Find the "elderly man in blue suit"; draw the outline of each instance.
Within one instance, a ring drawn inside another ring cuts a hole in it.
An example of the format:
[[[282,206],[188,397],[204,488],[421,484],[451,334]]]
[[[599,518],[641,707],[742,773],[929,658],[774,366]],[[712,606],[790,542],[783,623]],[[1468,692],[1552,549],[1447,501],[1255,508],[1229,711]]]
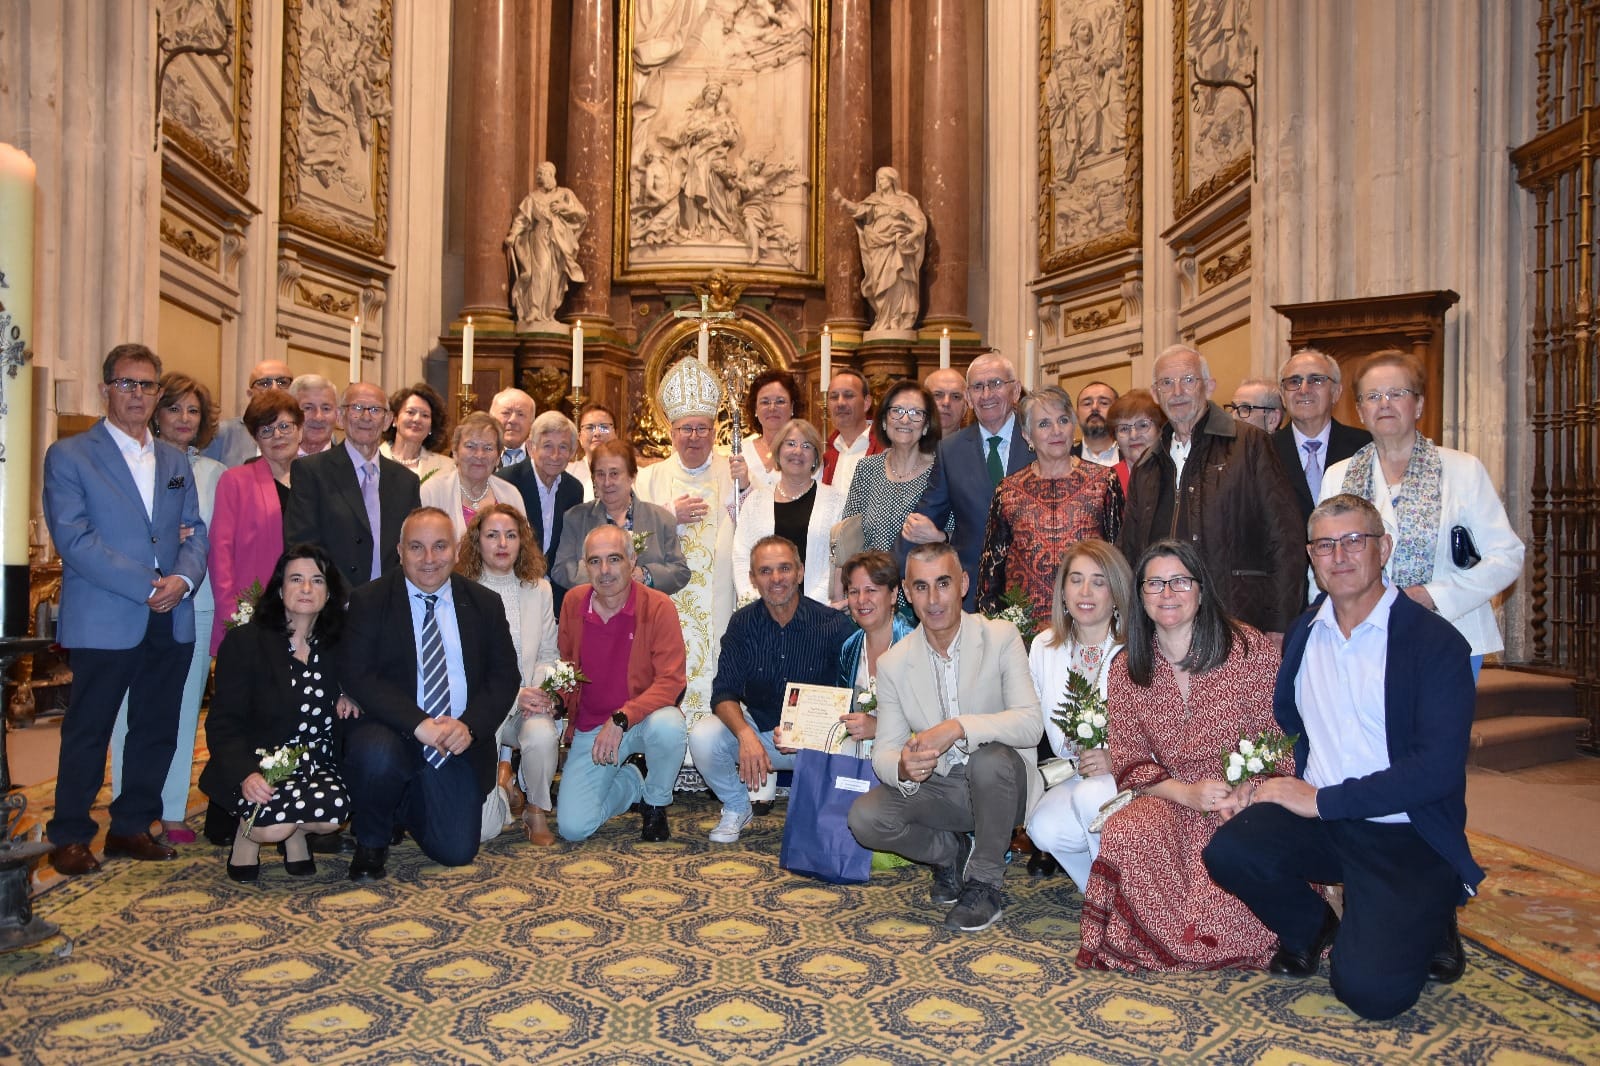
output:
[[[963,571],[972,577],[963,605],[966,612],[976,611],[976,574],[993,494],[1001,479],[1024,468],[1034,457],[1018,426],[1015,408],[1022,390],[1011,361],[993,351],[974,360],[967,370],[968,397],[975,422],[940,442],[931,474],[921,499],[905,521],[898,553],[902,566],[912,546],[948,540],[956,550]]]
[[[124,788],[112,804],[104,854],[144,860],[172,859],[176,853],[150,836],[149,827],[161,814],[161,791],[176,745],[179,704],[195,637],[192,592],[204,576],[208,543],[189,460],[180,450],[154,439],[147,425],[160,399],[161,362],[149,348],[131,343],[113,348],[102,365],[105,418],[83,434],[54,443],[45,455],[43,499],[46,519],[63,564],[59,643],[70,650],[74,677],[68,711],[62,725],[54,814],[47,827],[55,869],[70,876],[100,869],[90,847],[98,829],[89,812],[103,782],[108,744],[123,696],[128,697],[128,731],[124,749]]]

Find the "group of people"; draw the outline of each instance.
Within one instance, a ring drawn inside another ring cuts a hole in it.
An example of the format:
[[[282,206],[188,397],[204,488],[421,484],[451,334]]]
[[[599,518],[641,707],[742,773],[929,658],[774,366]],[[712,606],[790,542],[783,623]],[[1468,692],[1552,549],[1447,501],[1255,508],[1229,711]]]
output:
[[[1501,645],[1489,600],[1520,572],[1522,548],[1480,463],[1419,435],[1424,375],[1404,352],[1377,352],[1354,379],[1364,431],[1332,421],[1342,368],[1321,352],[1299,351],[1281,368],[1278,399],[1292,420],[1269,437],[1242,400],[1222,409],[1204,356],[1183,345],[1160,354],[1149,390],[1022,388],[1010,361],[997,353],[873,394],[860,372],[841,368],[827,385],[831,433],[814,429],[792,376],[772,370],[752,382],[745,410],[754,432],[726,455],[712,447],[723,386],[697,359],[676,363],[659,386],[673,453],[642,471],[605,406],[583,409],[577,424],[510,389],[448,431],[442,400],[423,384],[386,396],[372,383],[351,384],[331,414],[344,439],[304,442],[334,390],[269,361],[255,369],[248,405],[215,461],[198,454],[212,436],[210,396],[141,346],[125,345],[104,361],[105,420],[47,453],[45,511],[64,563],[61,637],[78,677],[64,728],[51,861],[68,875],[97,870],[90,813],[108,744],[119,749],[106,854],[163,860],[184,840],[183,805],[208,659],[217,657],[202,785],[232,839],[228,876],[257,880],[260,844],[278,844],[289,875],[314,873],[313,851],[348,824],[352,880],[383,878],[388,848],[407,833],[439,864],[463,865],[518,812],[530,842],[580,841],[631,809],[646,842],[671,839],[667,808],[690,765],[722,805],[710,841],[735,843],[794,761],[778,723],[789,684],[839,685],[876,698],[841,721],[882,780],[851,807],[850,827],[862,846],[927,865],[948,928],[979,931],[1002,916],[1005,861],[1017,826],[1085,892],[1080,966],[1166,969],[1259,966],[1303,977],[1332,943],[1335,992],[1361,1014],[1380,1018],[1407,1008],[1426,982],[1460,975],[1454,906],[1482,877],[1465,846],[1464,767],[1476,667]],[[1075,679],[1105,701],[1104,746],[1085,746],[1056,721]],[[1266,777],[1227,775],[1223,756],[1244,738],[1291,747]],[[1070,779],[1046,790],[1040,755],[1067,759]],[[1032,646],[1002,612],[1019,604],[1040,630]],[[1345,884],[1342,920],[1309,884]]]

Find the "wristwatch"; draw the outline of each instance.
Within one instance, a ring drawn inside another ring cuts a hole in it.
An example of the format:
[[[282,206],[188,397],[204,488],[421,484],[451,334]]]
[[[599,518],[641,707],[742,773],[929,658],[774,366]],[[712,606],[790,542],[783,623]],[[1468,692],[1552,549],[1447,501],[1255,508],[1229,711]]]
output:
[[[631,724],[628,717],[624,712],[618,711],[611,716],[611,722],[616,725],[625,733]]]

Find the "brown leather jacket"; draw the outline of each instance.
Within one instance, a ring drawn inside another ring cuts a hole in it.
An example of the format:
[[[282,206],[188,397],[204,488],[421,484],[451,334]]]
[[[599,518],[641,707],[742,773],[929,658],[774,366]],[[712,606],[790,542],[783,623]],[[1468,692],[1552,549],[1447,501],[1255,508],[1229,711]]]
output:
[[[1304,536],[1294,493],[1266,433],[1238,422],[1212,402],[1195,429],[1180,491],[1175,493],[1176,469],[1169,453],[1174,428],[1169,424],[1131,473],[1124,522],[1118,544],[1132,566],[1155,541],[1171,538],[1189,541],[1200,551],[1230,615],[1265,632],[1282,633],[1306,605]]]

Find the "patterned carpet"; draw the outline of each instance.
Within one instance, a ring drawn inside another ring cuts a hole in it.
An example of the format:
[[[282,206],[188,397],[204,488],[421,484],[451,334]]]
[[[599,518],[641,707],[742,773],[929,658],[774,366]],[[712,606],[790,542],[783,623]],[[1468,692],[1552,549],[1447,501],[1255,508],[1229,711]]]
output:
[[[618,818],[589,843],[536,850],[508,832],[468,868],[449,871],[429,865],[410,842],[393,850],[388,881],[359,887],[345,881],[346,857],[320,857],[317,877],[297,882],[269,861],[254,888],[226,881],[220,852],[202,843],[166,865],[112,861],[101,875],[60,883],[37,900],[37,910],[74,938],[70,956],[57,957],[60,940],[0,957],[0,1061],[25,1063],[685,1063],[1450,1062],[1600,1062],[1600,1006],[1492,952],[1470,944],[1468,974],[1454,986],[1430,989],[1400,1024],[1361,1023],[1334,1001],[1324,977],[1297,984],[1246,973],[1125,977],[1076,970],[1078,896],[1063,877],[1035,881],[1014,870],[1005,918],[986,934],[947,934],[926,902],[927,873],[915,868],[876,875],[868,887],[836,887],[792,877],[777,868],[782,811],[759,820],[738,846],[714,847],[704,841],[717,809],[704,795],[683,797],[672,813],[679,841],[641,845],[635,817]]]

